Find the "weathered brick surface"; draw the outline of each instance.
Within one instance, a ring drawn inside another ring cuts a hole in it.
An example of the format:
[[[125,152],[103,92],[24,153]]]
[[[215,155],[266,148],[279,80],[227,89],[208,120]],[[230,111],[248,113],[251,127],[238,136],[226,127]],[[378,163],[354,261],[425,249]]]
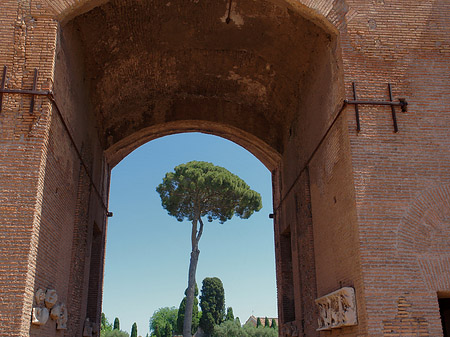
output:
[[[277,274],[281,330],[289,334],[295,326],[300,336],[442,336],[437,297],[450,293],[450,151],[450,87],[449,70],[450,48],[450,3],[445,0],[416,1],[408,0],[300,0],[296,2],[233,1],[230,25],[224,23],[228,1],[206,2],[112,0],[5,0],[0,5],[0,67],[8,65],[7,88],[31,89],[34,69],[39,68],[38,89],[53,89],[60,112],[44,97],[36,97],[35,113],[29,114],[30,96],[4,94],[0,124],[0,336],[61,336],[52,321],[40,328],[29,325],[34,292],[39,288],[55,288],[69,310],[69,328],[64,335],[80,336],[86,316],[98,322],[100,311],[109,170],[132,150],[149,140],[176,132],[199,131],[217,134],[241,144],[257,156],[273,173]],[[355,327],[315,333],[316,315],[313,300],[343,286],[352,286],[356,289],[359,324]],[[394,134],[390,107],[360,106],[361,132],[356,132],[353,106],[341,110],[344,98],[352,98],[351,83],[356,82],[359,99],[388,99],[387,82],[392,83],[394,98],[405,97],[409,104],[407,113],[397,112],[399,132]]]

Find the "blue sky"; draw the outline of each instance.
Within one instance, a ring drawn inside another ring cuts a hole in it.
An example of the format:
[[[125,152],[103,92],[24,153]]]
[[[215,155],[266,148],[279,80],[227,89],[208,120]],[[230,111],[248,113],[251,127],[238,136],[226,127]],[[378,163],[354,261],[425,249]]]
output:
[[[155,310],[161,307],[179,306],[186,290],[190,249],[190,223],[177,221],[162,208],[160,199],[155,189],[166,173],[179,164],[194,160],[208,161],[225,168],[241,177],[253,189],[262,194],[263,208],[245,221],[236,217],[222,225],[218,222],[206,223],[203,235],[199,243],[200,253],[196,279],[200,290],[202,280],[206,277],[219,277],[224,283],[226,306],[232,306],[235,316],[240,316],[241,324],[251,315],[277,317],[273,222],[268,216],[272,211],[271,176],[266,167],[250,153],[238,145],[219,137],[197,133],[188,133],[164,137],[145,144],[129,155],[113,169],[112,174],[109,210],[115,213],[108,223],[103,302],[103,311],[111,322],[119,316],[122,330],[130,332],[133,321],[138,323],[138,335],[145,336],[149,329],[149,319]]]

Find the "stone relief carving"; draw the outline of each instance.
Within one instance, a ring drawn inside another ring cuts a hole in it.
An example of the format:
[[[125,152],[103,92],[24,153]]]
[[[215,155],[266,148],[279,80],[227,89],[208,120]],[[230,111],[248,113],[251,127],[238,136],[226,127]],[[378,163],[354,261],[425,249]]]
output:
[[[45,291],[42,289],[38,289],[36,292],[34,297],[36,305],[33,307],[32,312],[32,324],[42,326],[40,325],[45,325],[48,320],[49,316],[49,312],[47,308],[43,306],[45,298]]]
[[[45,291],[42,289],[38,289],[35,294],[34,298],[36,303],[32,310],[32,324],[41,326],[46,324],[50,316],[50,318],[56,321],[56,330],[63,330],[67,329],[67,324],[68,316],[66,307],[64,303],[57,303],[58,297],[56,290],[52,289]]]
[[[57,324],[57,330],[63,330],[67,329],[67,321],[68,319],[66,307],[64,303],[59,303],[52,308],[50,315],[53,320],[56,320]]]
[[[50,309],[56,304],[58,297],[55,289],[48,289],[45,294],[45,304],[48,309]]]
[[[280,331],[281,332],[280,336],[285,337],[295,337],[299,336],[298,329],[296,322],[292,321],[294,322],[288,322],[282,325],[282,327]]]
[[[346,326],[350,326],[357,325],[357,316],[355,296],[354,289],[350,287],[345,287],[315,300],[319,310],[318,331],[325,330],[330,330],[334,328],[340,328]]]
[[[43,304],[45,299],[45,291],[42,289],[38,289],[35,294],[35,301],[38,306]]]
[[[47,308],[43,307],[34,307],[32,310],[32,324],[39,325],[45,325],[48,320],[49,316],[49,312]]]

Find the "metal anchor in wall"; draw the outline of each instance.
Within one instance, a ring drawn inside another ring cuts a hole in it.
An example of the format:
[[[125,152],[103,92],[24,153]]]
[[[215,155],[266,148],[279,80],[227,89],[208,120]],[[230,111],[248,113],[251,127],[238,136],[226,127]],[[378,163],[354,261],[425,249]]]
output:
[[[35,68],[34,73],[33,83],[33,87],[31,90],[21,89],[9,89],[5,88],[7,69],[6,64],[3,69],[2,79],[0,85],[0,113],[2,112],[3,94],[20,94],[31,95],[31,102],[29,112],[32,115],[34,111],[35,100],[35,96],[47,96],[51,95],[51,91],[48,90],[46,91],[37,90],[37,86],[38,70],[39,69]]]
[[[389,101],[357,100],[356,87],[354,81],[352,84],[354,100],[344,100],[344,104],[350,104],[355,106],[355,114],[357,127],[357,131],[360,132],[361,129],[360,124],[359,109],[358,105],[377,105],[390,106],[391,108],[394,130],[394,132],[397,133],[398,129],[397,119],[395,107],[400,106],[402,112],[406,112],[408,103],[404,98],[399,98],[398,102],[393,101],[392,88],[390,83],[388,83]]]

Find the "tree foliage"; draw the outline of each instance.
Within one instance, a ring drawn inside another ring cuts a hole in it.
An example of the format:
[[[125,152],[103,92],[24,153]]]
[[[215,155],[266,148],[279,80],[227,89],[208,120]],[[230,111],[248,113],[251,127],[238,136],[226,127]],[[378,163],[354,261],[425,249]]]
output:
[[[135,321],[132,326],[130,337],[137,337],[137,325]]]
[[[117,316],[114,321],[113,330],[120,330],[120,324],[119,319]]]
[[[256,326],[257,328],[262,326],[262,323],[259,317],[258,316]]]
[[[278,337],[278,330],[276,329],[266,329],[263,327],[256,327],[248,325],[244,325],[243,329],[242,327],[243,333],[244,331],[243,337]]]
[[[156,310],[150,319],[150,329],[152,337],[171,337],[173,332],[175,331],[178,310],[174,307],[164,307]]]
[[[264,328],[265,327],[270,327],[270,323],[268,318],[266,315],[265,320]]]
[[[262,326],[257,328],[250,324],[245,325],[242,327],[235,322],[225,320],[222,324],[215,326],[211,337],[278,337],[278,329],[266,329]]]
[[[271,328],[276,329],[278,332],[278,329],[277,324],[275,319],[272,319],[272,321]]]
[[[101,321],[100,332],[103,333],[109,331],[111,331],[113,328],[112,324],[109,322],[105,314],[102,311],[101,317]]]
[[[233,321],[227,320],[222,323],[223,324],[217,325],[215,325],[214,328],[212,335],[214,337],[238,337],[243,336],[243,334],[241,326],[235,322]]]
[[[106,332],[103,334],[100,335],[103,337],[129,337],[129,334],[127,332],[119,330],[112,330],[107,332]]]
[[[226,312],[226,316],[225,320],[228,321],[234,321],[234,316],[232,307],[228,307]]]
[[[248,185],[240,178],[224,168],[206,162],[193,161],[175,167],[174,172],[167,173],[162,183],[157,187],[157,191],[160,195],[163,208],[167,210],[170,215],[175,217],[179,221],[187,220],[192,221],[206,216],[209,222],[217,219],[222,223],[232,218],[235,214],[244,219],[249,218],[255,211],[259,211],[262,207],[260,194],[250,189]]]
[[[201,293],[200,300],[200,306],[202,310],[202,316],[200,320],[200,326],[206,334],[212,334],[215,325],[220,325],[223,321],[225,314],[225,298],[223,284],[221,280],[215,276],[211,278],[206,278],[203,280]]]
[[[250,189],[244,181],[224,168],[206,162],[192,161],[185,164],[178,165],[173,172],[168,172],[163,179],[162,183],[156,189],[160,196],[163,208],[179,221],[187,220],[192,222],[191,238],[192,248],[189,269],[185,308],[185,315],[183,325],[183,337],[191,336],[194,301],[194,293],[195,277],[199,253],[198,244],[203,232],[204,225],[201,218],[206,216],[209,222],[217,219],[222,224],[236,215],[244,219],[249,218],[255,211],[259,211],[262,207],[260,194]],[[202,315],[203,320],[212,322],[207,313]],[[208,328],[211,332],[213,327]]]

